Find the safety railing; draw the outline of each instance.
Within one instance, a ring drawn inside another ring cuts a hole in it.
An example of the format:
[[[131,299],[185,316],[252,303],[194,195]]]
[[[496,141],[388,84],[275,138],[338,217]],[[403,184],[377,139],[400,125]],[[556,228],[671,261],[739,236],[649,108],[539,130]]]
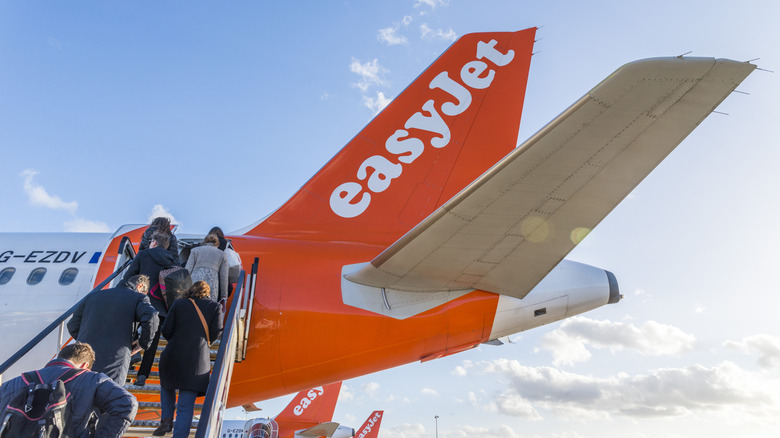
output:
[[[59,326],[59,341],[58,345],[62,345],[64,337],[64,323],[87,297],[96,291],[101,290],[129,266],[135,254],[129,239],[125,236],[119,246],[118,254],[127,254],[129,250],[130,257],[109,276],[93,289],[74,305],[51,323],[0,366],[0,376],[24,356],[29,352]]]
[[[257,272],[258,259],[256,257],[252,266],[251,274],[248,275],[242,270],[230,308],[226,317],[221,341],[206,394],[196,432],[195,438],[212,438],[218,436],[228,396],[230,381],[234,364],[245,349],[247,331],[241,330],[239,320],[243,319],[245,324],[251,320],[251,303],[254,299],[254,293],[255,279]],[[240,339],[243,341],[242,352],[238,348]],[[246,299],[251,295],[251,300]],[[246,307],[249,300],[249,308]]]

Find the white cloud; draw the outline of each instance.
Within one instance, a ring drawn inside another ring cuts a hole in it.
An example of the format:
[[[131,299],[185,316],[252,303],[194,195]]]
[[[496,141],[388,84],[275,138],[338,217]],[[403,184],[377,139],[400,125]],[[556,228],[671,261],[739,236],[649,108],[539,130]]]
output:
[[[452,373],[453,374],[457,376],[465,376],[467,375],[469,370],[473,369],[474,365],[474,363],[470,360],[464,360],[460,366],[456,366]]]
[[[379,29],[377,37],[380,42],[383,42],[391,46],[394,45],[400,45],[408,43],[408,39],[404,36],[398,34],[399,28],[397,27],[386,27],[388,28]]]
[[[74,218],[73,220],[64,222],[64,228],[66,232],[84,232],[107,233],[112,231],[106,223],[98,221],[94,221],[78,218]]]
[[[58,196],[49,194],[47,190],[42,186],[34,181],[34,178],[39,172],[32,169],[26,169],[19,175],[24,179],[23,186],[26,195],[31,205],[46,208],[53,210],[65,210],[71,215],[71,219],[64,222],[63,227],[64,231],[69,232],[110,232],[111,230],[105,222],[88,220],[77,216],[78,202],[74,201],[65,202]]]
[[[338,400],[339,402],[344,401],[349,401],[354,400],[355,396],[355,395],[350,386],[343,383],[341,389],[339,393]]]
[[[379,383],[375,382],[369,382],[362,385],[362,387],[363,391],[372,397],[375,397],[377,392],[378,391],[380,386]]]
[[[30,203],[35,206],[39,206],[57,210],[65,210],[73,214],[75,214],[79,204],[75,201],[66,202],[55,195],[51,195],[40,185],[33,181],[34,176],[38,174],[37,170],[27,169],[20,173],[24,180],[24,190]]]
[[[350,67],[350,71],[358,75],[360,79],[358,82],[351,84],[365,93],[371,86],[386,86],[387,82],[381,77],[388,71],[379,64],[377,59],[363,63],[353,58]]]
[[[738,342],[734,341],[727,341],[723,344],[728,347],[735,348],[749,354],[756,354],[759,356],[758,363],[761,368],[766,369],[774,369],[780,367],[780,338],[778,337],[766,334],[761,334],[744,338],[743,340]]]
[[[521,435],[513,431],[509,426],[501,425],[496,428],[478,427],[466,425],[460,428],[451,436],[456,437],[470,438],[474,437],[487,438],[521,438],[527,435]]]
[[[416,8],[427,6],[431,8],[432,9],[436,8],[438,6],[445,6],[449,4],[449,0],[417,0],[414,6]]]
[[[153,207],[148,216],[148,222],[151,223],[155,218],[160,217],[166,217],[170,219],[171,223],[175,224],[178,223],[174,216],[161,204],[157,204],[153,206]]]
[[[504,414],[529,420],[539,420],[542,418],[530,402],[517,393],[518,392],[511,388],[499,394],[495,398],[495,404],[498,411]]]
[[[392,427],[383,428],[380,432],[382,436],[391,436],[395,438],[429,438],[429,435],[423,425],[418,423],[414,424],[405,423],[400,425]],[[387,429],[387,433],[383,432]]]
[[[777,396],[780,383],[776,376],[768,379],[766,374],[750,373],[728,361],[709,368],[699,365],[651,370],[644,374],[630,375],[623,373],[606,378],[571,373],[548,367],[527,367],[514,360],[499,359],[477,363],[469,372],[483,374],[497,374],[509,379],[508,388],[493,395],[493,402],[503,414],[524,418],[535,413],[582,420],[605,419],[615,416],[635,418],[658,417],[676,417],[695,414],[721,415],[726,412],[737,423],[775,417],[780,413],[780,401]]]
[[[372,98],[367,96],[363,96],[364,105],[368,108],[375,114],[377,114],[385,108],[392,100],[385,97],[383,92],[378,91],[376,94],[376,98]]]
[[[628,323],[607,321],[599,321],[580,316],[568,319],[557,329],[542,336],[542,349],[550,351],[554,358],[553,364],[557,366],[566,365],[587,361],[592,356],[587,346],[598,349],[607,348],[614,352],[626,349],[631,349],[645,355],[656,356],[678,354],[691,349],[695,343],[695,337],[675,327],[653,321],[647,321],[640,327]]]
[[[440,29],[434,30],[424,23],[425,24],[420,25],[421,39],[438,39],[446,41],[454,42],[457,38],[457,34],[451,28],[446,31]]]
[[[420,394],[431,396],[437,396],[439,395],[437,391],[435,389],[427,388],[422,388],[420,392],[422,393]]]

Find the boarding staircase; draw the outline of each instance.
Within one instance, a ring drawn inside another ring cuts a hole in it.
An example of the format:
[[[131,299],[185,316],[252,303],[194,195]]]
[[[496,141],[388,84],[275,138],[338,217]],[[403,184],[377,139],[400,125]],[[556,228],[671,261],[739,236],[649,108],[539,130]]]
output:
[[[200,438],[214,438],[218,437],[229,390],[229,385],[234,363],[242,361],[245,357],[250,328],[248,322],[251,318],[259,259],[255,258],[248,274],[242,269],[234,292],[228,301],[221,339],[211,344],[212,371],[206,395],[197,399],[190,436]],[[135,420],[124,436],[129,437],[152,437],[152,432],[159,426],[161,409],[158,365],[159,355],[166,345],[165,338],[161,338],[152,372],[143,387],[132,385],[136,378],[139,363],[134,365],[129,373],[125,387],[136,397],[139,403],[139,409]],[[57,350],[71,340],[64,341],[65,324],[81,302],[81,300],[56,319],[23,347],[0,365],[0,376],[56,329],[60,331],[60,341]],[[125,237],[119,246],[115,271],[85,296],[82,301],[91,293],[117,284],[123,271],[128,267],[136,254],[129,239]],[[165,436],[172,436],[171,431]]]
[[[161,337],[151,372],[143,387],[134,385],[140,363],[134,364],[128,374],[125,388],[135,396],[138,401],[138,410],[135,420],[124,435],[126,437],[151,437],[153,432],[159,425],[161,417],[160,386],[158,365],[160,354],[168,343]],[[189,437],[194,437],[196,433],[203,407],[204,397],[199,397],[196,401],[192,425]],[[222,340],[216,340],[211,346],[212,371]],[[171,436],[173,432],[169,432],[166,436]]]

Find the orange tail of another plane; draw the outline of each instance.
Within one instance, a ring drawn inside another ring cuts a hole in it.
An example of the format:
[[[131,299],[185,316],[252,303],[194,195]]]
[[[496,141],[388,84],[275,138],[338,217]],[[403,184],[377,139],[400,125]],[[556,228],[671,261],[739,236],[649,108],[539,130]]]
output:
[[[335,383],[299,392],[286,408],[278,415],[273,419],[278,423],[302,423],[309,422],[314,424],[326,422],[330,422],[332,419],[342,382]]]
[[[356,432],[355,438],[377,438],[383,414],[383,411],[374,411],[363,424]]]
[[[350,241],[387,245],[395,241],[513,149],[516,144],[536,28],[515,32],[498,32],[469,34],[459,39],[398,96],[282,207],[249,231],[250,235]]]

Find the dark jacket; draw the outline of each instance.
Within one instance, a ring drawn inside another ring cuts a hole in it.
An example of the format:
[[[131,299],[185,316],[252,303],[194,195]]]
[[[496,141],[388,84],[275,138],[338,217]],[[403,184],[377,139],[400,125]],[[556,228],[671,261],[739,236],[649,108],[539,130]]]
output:
[[[139,251],[141,251],[149,248],[153,234],[157,231],[157,226],[150,226],[144,231],[139,248]],[[172,233],[169,234],[170,239],[169,243],[168,250],[174,258],[176,265],[180,264],[179,260],[178,242],[176,236]]]
[[[200,395],[204,395],[208,387],[211,368],[210,351],[203,325],[190,299],[178,299],[169,311],[161,330],[162,335],[167,339],[168,343],[161,355],[159,367],[161,386],[168,389],[181,389],[197,391]],[[221,306],[207,298],[199,299],[193,299],[203,315],[209,330],[210,341],[214,341],[221,332],[223,327]]]
[[[150,291],[151,303],[161,316],[165,316],[167,310],[165,306],[159,286],[159,272],[168,267],[176,266],[177,264],[170,252],[160,247],[156,247],[143,250],[138,253],[128,268],[123,278],[128,279],[134,275],[141,274],[148,276],[150,283]]]
[[[94,436],[100,438],[121,437],[135,418],[137,407],[137,402],[135,397],[104,374],[88,371],[79,375],[65,385],[66,389],[71,393],[68,403],[72,412],[65,430],[72,430],[75,437],[89,437],[87,426],[94,409],[103,414],[100,419]],[[13,396],[28,385],[19,376],[4,383],[0,388],[0,418],[5,417],[5,408]],[[38,371],[44,382],[52,382],[69,369],[75,367],[71,362],[61,359],[55,359],[47,364],[44,368]]]
[[[66,326],[73,339],[90,344],[95,351],[96,359],[92,369],[106,374],[119,384],[124,385],[129,366],[134,332],[139,324],[141,329],[139,344],[144,349],[148,348],[157,329],[158,323],[157,311],[153,308],[147,296],[125,287],[119,287],[90,293],[80,304]]]
[[[217,248],[223,251],[227,248],[228,241],[227,240],[225,237],[222,237],[217,235],[217,236],[219,243],[218,247]]]

